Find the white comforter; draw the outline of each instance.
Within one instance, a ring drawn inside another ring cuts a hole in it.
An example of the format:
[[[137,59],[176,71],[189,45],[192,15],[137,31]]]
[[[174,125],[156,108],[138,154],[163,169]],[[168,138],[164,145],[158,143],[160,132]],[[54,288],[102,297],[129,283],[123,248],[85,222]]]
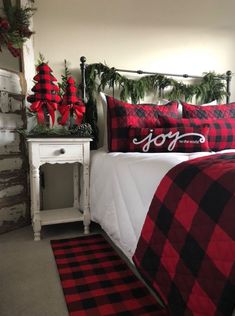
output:
[[[91,166],[90,191],[90,199],[91,219],[99,224],[114,242],[126,255],[130,259],[134,253],[146,215],[156,189],[164,175],[175,165],[186,160],[202,156],[211,155],[214,153],[203,152],[193,153],[156,153],[152,154],[148,153],[107,153],[101,150],[98,150],[92,153]]]

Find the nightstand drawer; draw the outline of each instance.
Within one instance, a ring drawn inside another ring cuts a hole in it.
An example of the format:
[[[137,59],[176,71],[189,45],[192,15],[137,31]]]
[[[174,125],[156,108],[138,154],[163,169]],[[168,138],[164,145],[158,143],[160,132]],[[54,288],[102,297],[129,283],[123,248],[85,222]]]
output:
[[[81,144],[63,144],[48,144],[44,145],[44,144],[39,146],[39,151],[41,159],[42,158],[63,159],[61,160],[67,159],[71,159],[75,158],[78,159],[82,159],[83,155],[83,145]]]

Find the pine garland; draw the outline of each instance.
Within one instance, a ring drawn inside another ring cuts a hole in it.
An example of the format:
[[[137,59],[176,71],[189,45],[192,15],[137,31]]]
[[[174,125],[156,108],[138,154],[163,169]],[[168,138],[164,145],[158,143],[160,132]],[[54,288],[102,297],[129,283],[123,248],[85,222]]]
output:
[[[211,72],[206,73],[200,80],[200,83],[196,79],[194,83],[187,84],[182,81],[180,82],[170,77],[159,74],[143,76],[141,78],[134,80],[126,77],[117,72],[115,68],[111,68],[101,63],[95,63],[87,66],[86,84],[88,97],[92,97],[94,91],[100,92],[107,88],[112,89],[116,89],[120,91],[120,99],[125,101],[130,97],[133,103],[137,103],[144,98],[146,94],[153,93],[158,91],[161,97],[173,100],[179,100],[183,99],[186,101],[190,101],[195,96],[198,103],[205,103],[214,100],[220,101],[227,95],[226,91],[225,76],[224,74],[218,74]]]

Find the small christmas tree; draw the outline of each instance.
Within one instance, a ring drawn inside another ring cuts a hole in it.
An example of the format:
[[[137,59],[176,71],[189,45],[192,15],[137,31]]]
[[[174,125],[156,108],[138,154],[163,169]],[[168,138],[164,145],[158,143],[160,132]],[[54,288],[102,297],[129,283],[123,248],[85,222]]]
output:
[[[58,96],[59,89],[57,85],[52,82],[57,81],[57,80],[52,74],[52,70],[46,63],[42,62],[42,63],[38,65],[36,69],[37,75],[33,78],[36,82],[32,90],[35,94],[28,96],[27,100],[31,103],[30,110],[37,113],[38,124],[42,125],[46,125],[48,122],[48,114],[50,115],[52,123],[54,126],[55,117],[55,113],[54,113],[57,108],[57,104],[59,103],[61,99],[59,95]]]
[[[81,123],[83,118],[83,114],[85,113],[85,106],[81,99],[77,96],[77,88],[76,88],[74,79],[73,79],[71,75],[67,80],[67,83],[64,95],[63,94],[61,105],[59,105],[58,109],[62,117],[58,120],[60,125],[65,125],[69,118],[69,128],[71,129],[74,125],[78,125],[78,127]]]

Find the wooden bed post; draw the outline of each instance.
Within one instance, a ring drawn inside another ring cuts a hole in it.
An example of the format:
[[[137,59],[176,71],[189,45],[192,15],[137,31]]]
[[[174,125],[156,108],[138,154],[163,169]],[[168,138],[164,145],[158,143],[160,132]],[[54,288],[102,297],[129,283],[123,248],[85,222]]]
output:
[[[81,73],[81,82],[82,98],[83,102],[85,103],[87,102],[86,91],[86,73],[85,75],[86,69],[86,58],[87,57],[83,56],[80,58],[81,64],[80,63]]]
[[[230,87],[232,77],[232,73],[230,70],[226,72],[226,90],[227,94],[226,99],[226,103],[229,103],[230,102],[230,98],[231,94]]]

